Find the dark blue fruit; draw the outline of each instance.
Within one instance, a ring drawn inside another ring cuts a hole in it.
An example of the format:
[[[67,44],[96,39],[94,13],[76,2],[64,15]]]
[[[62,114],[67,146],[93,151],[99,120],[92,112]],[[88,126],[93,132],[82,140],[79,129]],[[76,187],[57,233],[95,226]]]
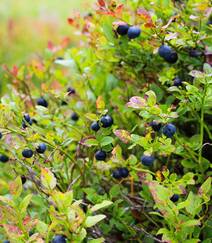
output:
[[[71,115],[71,119],[74,121],[77,121],[79,118],[78,114],[75,112],[74,111]]]
[[[30,114],[24,114],[22,122],[22,128],[26,128],[27,126],[26,122],[31,125],[32,125],[32,120],[29,115]]]
[[[9,157],[3,154],[0,154],[0,162],[1,162],[5,163],[9,161]]]
[[[106,159],[106,152],[101,150],[100,150],[96,152],[95,155],[96,160],[103,161]]]
[[[175,135],[176,129],[175,125],[174,125],[170,123],[166,125],[163,127],[163,134],[169,138],[173,137],[174,133]]]
[[[71,95],[76,93],[75,89],[71,87],[68,87],[67,90],[68,95]]]
[[[37,152],[42,154],[43,153],[46,151],[46,144],[42,143],[40,144],[39,144],[36,150]]]
[[[23,184],[25,184],[26,180],[27,180],[25,176],[21,176],[22,185]]]
[[[23,116],[25,121],[28,122],[32,121],[31,120],[30,116],[28,115],[30,114],[25,113],[27,114],[23,114],[25,115]]]
[[[129,170],[128,169],[124,167],[125,168],[119,168],[119,172],[120,170],[121,177],[125,178],[129,176]]]
[[[120,170],[121,169],[115,169],[112,173],[112,177],[116,179],[121,179],[122,177]]]
[[[182,84],[182,80],[178,77],[177,76],[174,80],[174,86],[181,86]]]
[[[45,107],[48,107],[48,103],[45,99],[41,97],[41,99],[40,97],[37,101],[37,105]]]
[[[178,56],[175,50],[174,50],[170,47],[166,45],[162,45],[158,50],[158,54],[166,61],[170,63],[174,63],[178,60]]]
[[[207,25],[212,25],[212,20],[208,20]]]
[[[194,58],[202,56],[202,51],[197,49],[191,49],[189,52],[189,56],[191,57],[195,57]]]
[[[100,121],[102,125],[102,127],[106,128],[112,126],[113,122],[113,118],[112,117],[108,115],[105,115],[101,117]]]
[[[90,130],[97,131],[100,129],[99,123],[96,121],[94,121],[91,125],[90,127],[92,129]]]
[[[4,240],[3,243],[10,243],[10,241],[8,240]]]
[[[66,238],[62,235],[57,235],[53,238],[52,243],[66,243]]]
[[[140,36],[141,30],[140,28],[136,26],[131,26],[133,27],[129,27],[127,34],[129,38],[130,39],[134,39]]]
[[[128,33],[129,25],[126,24],[122,24],[118,26],[117,29],[117,33],[122,36],[126,35]]]
[[[177,194],[173,194],[173,196],[169,199],[173,202],[177,202],[179,199],[179,195]]]
[[[0,131],[0,139],[1,139],[3,135],[2,134]]]
[[[151,126],[154,131],[159,131],[161,127],[161,123],[160,123],[156,121],[153,121],[148,124]]]
[[[151,166],[153,163],[155,159],[154,156],[150,156],[144,155],[141,157],[141,161],[143,165],[147,166]]]
[[[22,152],[23,157],[27,158],[31,158],[33,155],[33,151],[29,149],[24,149]]]

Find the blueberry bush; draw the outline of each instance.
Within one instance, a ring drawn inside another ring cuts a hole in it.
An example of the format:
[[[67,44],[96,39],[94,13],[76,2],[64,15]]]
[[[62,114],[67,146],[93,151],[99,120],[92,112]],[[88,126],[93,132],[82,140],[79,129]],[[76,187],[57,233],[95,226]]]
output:
[[[67,242],[88,242],[93,243],[110,242],[127,242],[210,243],[212,239],[212,225],[210,197],[211,193],[212,117],[212,85],[211,6],[209,0],[151,0],[98,0],[93,10],[84,15],[74,14],[68,18],[67,28],[70,28],[70,36],[77,33],[78,45],[49,45],[43,56],[24,65],[11,68],[3,65],[4,75],[2,81],[7,82],[7,89],[1,97],[0,108],[0,167],[0,239],[5,242],[19,243],[46,242],[60,243]]]

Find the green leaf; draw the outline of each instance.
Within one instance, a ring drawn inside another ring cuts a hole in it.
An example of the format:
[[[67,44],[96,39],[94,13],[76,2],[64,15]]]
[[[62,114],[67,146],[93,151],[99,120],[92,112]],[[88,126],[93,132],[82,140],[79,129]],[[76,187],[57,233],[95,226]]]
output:
[[[147,104],[150,106],[154,106],[156,103],[156,97],[155,93],[151,90],[145,93],[148,97],[147,102]]]
[[[94,212],[100,209],[110,206],[113,202],[106,200],[105,200],[101,203],[97,204],[91,208],[91,211]]]
[[[211,189],[211,177],[208,177],[207,179],[202,185],[199,189],[198,194],[201,195],[206,195]]]
[[[43,186],[47,189],[51,190],[55,188],[56,187],[56,183],[57,183],[56,179],[53,173],[47,168],[41,168],[41,182]]]
[[[114,139],[112,137],[108,136],[104,137],[100,140],[100,142],[101,146],[105,146],[113,143]]]
[[[22,191],[22,182],[20,176],[18,176],[14,181],[9,184],[9,190],[11,194],[17,197],[19,197],[21,195]]]
[[[189,220],[187,221],[182,224],[181,223],[181,227],[189,227],[197,225],[200,225],[200,221],[198,220]]]
[[[44,234],[45,235],[48,230],[48,225],[45,223],[39,220],[36,226],[37,231],[41,234]]]
[[[88,216],[85,221],[85,227],[91,227],[93,226],[105,218],[106,218],[106,216],[101,214],[93,216]]]
[[[101,237],[101,238],[96,239],[88,240],[88,243],[104,243],[105,241],[105,239]]]
[[[26,211],[27,208],[32,198],[32,194],[30,194],[26,196],[21,202],[19,208],[22,218],[24,218],[27,212]]]

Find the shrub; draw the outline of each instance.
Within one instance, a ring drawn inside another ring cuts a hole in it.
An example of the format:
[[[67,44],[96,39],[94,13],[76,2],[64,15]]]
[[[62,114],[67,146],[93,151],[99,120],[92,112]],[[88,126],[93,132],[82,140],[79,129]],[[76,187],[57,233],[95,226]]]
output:
[[[69,242],[182,242],[190,243],[201,242],[208,243],[211,238],[210,199],[211,173],[210,169],[211,149],[211,116],[212,73],[209,42],[212,27],[208,25],[209,1],[110,1],[98,0],[95,13],[80,17],[72,17],[67,20],[79,33],[79,45],[65,49],[60,46],[47,49],[43,58],[32,62],[25,66],[15,67],[11,70],[5,66],[5,75],[8,85],[8,92],[1,97],[0,130],[2,135],[0,153],[8,158],[1,163],[0,197],[1,233],[2,239],[14,242],[54,242],[59,239]],[[201,50],[204,55],[189,55],[191,49]],[[120,25],[129,27],[128,32],[119,30]],[[130,28],[137,28],[128,37]],[[180,79],[180,85],[175,85],[176,78]]]

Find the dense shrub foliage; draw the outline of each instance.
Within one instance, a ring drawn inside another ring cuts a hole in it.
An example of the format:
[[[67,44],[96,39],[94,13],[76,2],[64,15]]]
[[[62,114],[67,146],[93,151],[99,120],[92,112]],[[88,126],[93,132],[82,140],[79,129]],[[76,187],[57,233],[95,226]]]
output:
[[[8,85],[7,91],[1,98],[0,129],[1,133],[0,148],[0,214],[1,222],[0,233],[1,239],[16,243],[27,242],[77,242],[129,242],[210,243],[212,236],[211,231],[212,221],[210,215],[211,172],[210,161],[212,157],[211,130],[212,97],[211,38],[210,2],[206,0],[173,1],[169,0],[134,0],[112,1],[98,0],[95,9],[84,16],[74,14],[68,20],[70,27],[70,36],[78,34],[78,46],[70,47],[65,44],[55,46],[49,45],[43,58],[35,60],[24,66],[9,68],[5,65],[4,78]]]

